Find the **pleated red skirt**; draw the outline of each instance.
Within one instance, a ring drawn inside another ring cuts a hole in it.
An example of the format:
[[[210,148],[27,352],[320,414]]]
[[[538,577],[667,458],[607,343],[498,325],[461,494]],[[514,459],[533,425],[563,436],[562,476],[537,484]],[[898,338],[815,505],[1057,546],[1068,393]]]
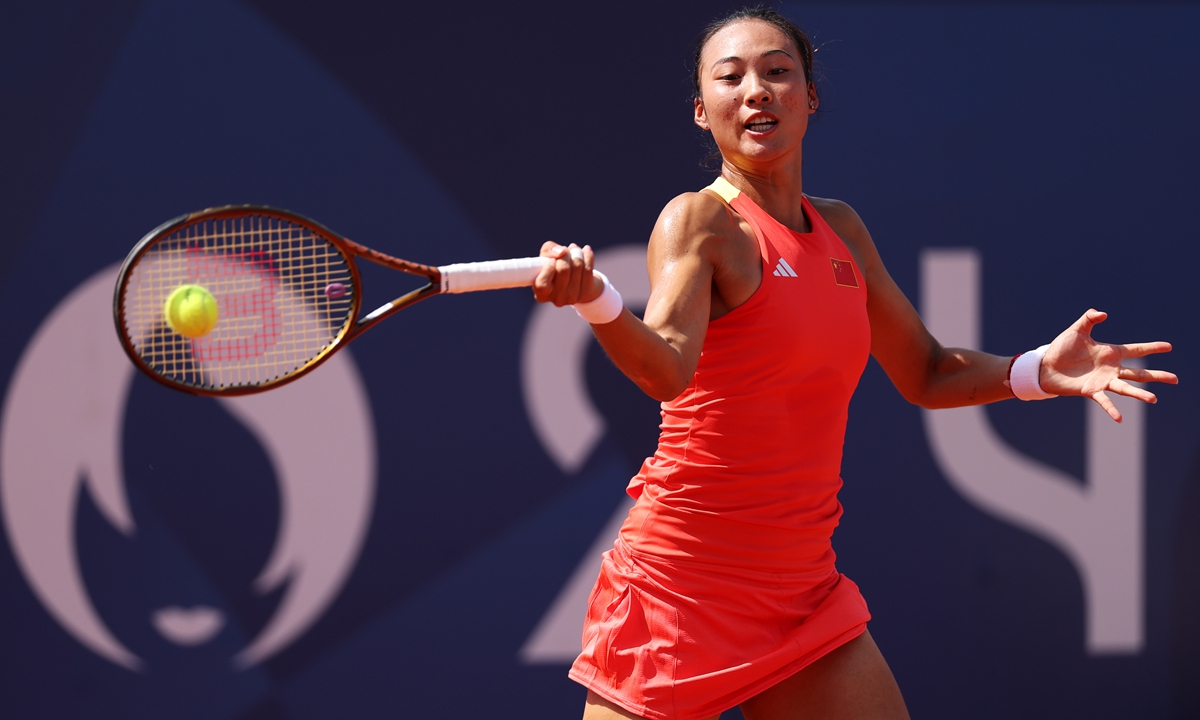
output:
[[[731,708],[765,690],[862,633],[870,616],[856,584],[831,568],[818,574],[765,572],[673,558],[669,561],[632,550],[621,539],[605,554],[601,572],[592,594],[583,634],[583,651],[570,669],[570,677],[610,701],[638,715],[653,720],[700,720]]]

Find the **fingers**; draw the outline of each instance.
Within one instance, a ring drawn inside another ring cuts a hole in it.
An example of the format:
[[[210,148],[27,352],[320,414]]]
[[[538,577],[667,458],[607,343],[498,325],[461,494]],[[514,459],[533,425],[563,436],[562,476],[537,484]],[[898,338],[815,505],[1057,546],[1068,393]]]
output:
[[[1119,423],[1122,421],[1122,415],[1105,393],[1104,391],[1098,391],[1090,397],[1101,406],[1113,420]]]
[[[1150,404],[1157,404],[1157,398],[1153,393],[1131,384],[1122,379],[1116,378],[1109,383],[1106,390]],[[1099,404],[1114,421],[1122,422],[1122,415],[1104,391],[1098,391],[1091,396],[1093,400]],[[1145,373],[1174,376],[1169,373],[1123,368],[1122,375],[1131,370],[1135,373]]]
[[[586,271],[591,272],[594,268],[594,263],[595,257],[594,252],[590,246],[591,245],[585,245],[582,249],[582,257]]]
[[[595,253],[589,245],[585,245],[583,249],[583,258],[585,270],[580,290],[581,295],[579,301],[585,302],[596,299],[602,292],[604,288],[603,282],[599,278],[594,275],[595,265]]]
[[[536,277],[532,286],[535,298],[539,302],[549,302],[554,289],[556,270],[556,263],[547,263]],[[567,252],[567,248],[551,241],[547,241],[543,244],[539,253],[540,257],[558,258]]]
[[[582,296],[590,292],[592,285],[592,270],[594,263],[594,254],[590,247],[581,248],[574,244],[565,246],[552,242],[543,243],[540,256],[554,259],[554,263],[548,263],[539,273],[534,282],[533,288],[535,299],[539,302],[551,302],[557,306],[569,305],[580,301]]]
[[[1138,343],[1132,343],[1117,346],[1123,358],[1143,357],[1152,354],[1171,352],[1172,346],[1169,342],[1158,341],[1160,342]]]
[[[573,259],[569,251],[571,246],[567,246],[560,252],[554,264],[555,270],[551,300],[557,307],[565,304],[563,298],[571,286]]]
[[[1178,377],[1173,373],[1165,371],[1143,369],[1126,367],[1122,366],[1119,371],[1118,377],[1122,380],[1136,382],[1160,382],[1170,384],[1178,384]]]
[[[1157,403],[1157,397],[1151,392],[1131,383],[1161,382],[1174,385],[1179,381],[1175,374],[1165,371],[1120,366],[1120,360],[1147,356],[1153,354],[1168,352],[1172,349],[1170,343],[1164,342],[1136,343],[1121,345],[1112,345],[1097,343],[1090,339],[1091,329],[1108,318],[1107,313],[1090,308],[1065,332],[1058,338],[1043,362],[1050,360],[1056,348],[1061,352],[1064,347],[1086,351],[1090,358],[1087,363],[1091,368],[1082,373],[1102,383],[1104,376],[1110,377],[1105,388],[1089,395],[1115,422],[1121,422],[1122,415],[1105,391],[1112,392],[1150,404]],[[1070,337],[1072,332],[1088,337],[1081,346],[1078,339]],[[1098,383],[1085,382],[1094,388]],[[1116,377],[1111,376],[1116,365]]]
[[[1140,400],[1149,404],[1155,404],[1157,400],[1156,396],[1151,392],[1144,389],[1128,383],[1120,379],[1114,379],[1109,384],[1107,389],[1118,394]]]

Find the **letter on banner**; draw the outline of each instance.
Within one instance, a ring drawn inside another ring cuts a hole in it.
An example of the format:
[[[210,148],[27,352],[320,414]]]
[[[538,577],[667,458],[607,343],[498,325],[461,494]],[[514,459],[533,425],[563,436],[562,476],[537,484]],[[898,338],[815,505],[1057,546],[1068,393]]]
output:
[[[534,308],[522,345],[522,374],[525,403],[535,431],[544,448],[565,474],[577,473],[605,433],[605,421],[588,396],[585,368],[587,352],[592,337],[591,328],[570,309],[546,304]],[[602,553],[611,547],[633,502],[625,493],[613,492],[619,499],[616,509],[519,652],[522,662],[529,664],[570,664],[580,652],[582,628],[590,592],[600,571]],[[630,306],[645,305],[650,295],[645,246],[631,244],[607,248],[596,252],[596,264],[622,292],[625,303]]]
[[[1086,483],[1083,487],[1059,470],[1022,455],[1003,441],[992,427],[982,406],[922,412],[933,456],[951,485],[967,500],[985,512],[1046,540],[1064,553],[1076,568],[1083,585],[1086,649],[1091,655],[1136,654],[1144,647],[1143,558],[1144,406],[1140,401],[1110,394],[1125,420],[1115,424],[1099,406],[1089,401],[1086,416]],[[980,257],[974,249],[930,249],[921,254],[921,310],[929,330],[945,345],[977,350],[981,344]]]

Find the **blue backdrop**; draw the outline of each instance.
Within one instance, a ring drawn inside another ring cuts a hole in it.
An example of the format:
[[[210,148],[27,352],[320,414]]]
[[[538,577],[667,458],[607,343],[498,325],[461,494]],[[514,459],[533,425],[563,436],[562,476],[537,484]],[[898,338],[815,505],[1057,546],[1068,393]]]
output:
[[[0,538],[0,713],[7,717],[180,718],[479,717],[575,717],[585,692],[565,677],[572,642],[577,645],[579,589],[623,504],[625,483],[655,443],[658,409],[555,316],[518,290],[438,299],[404,312],[353,344],[337,380],[323,368],[304,380],[315,399],[341,381],[363,393],[311,407],[312,423],[329,422],[328,456],[347,451],[347,414],[364,419],[372,462],[300,480],[236,406],[174,393],[140,377],[95,372],[118,350],[109,322],[111,268],[144,233],[169,217],[208,206],[247,202],[287,207],[390,254],[432,264],[534,254],[545,239],[593,244],[615,268],[636,256],[664,202],[710,181],[691,111],[687,64],[697,30],[734,6],[723,2],[423,4],[125,0],[31,4],[0,9],[6,41],[0,49],[0,260],[1,344],[0,495],[6,532]],[[1084,400],[1001,404],[976,414],[934,416],[904,402],[872,362],[852,405],[843,472],[846,515],[834,539],[840,569],[861,585],[874,617],[871,627],[916,718],[1200,717],[1200,422],[1196,414],[1198,284],[1194,280],[1200,113],[1200,9],[1184,4],[812,3],[783,6],[814,37],[822,83],[821,113],[806,142],[806,192],[847,200],[866,221],[893,276],[942,337],[1007,355],[1047,342],[1091,305],[1111,312],[1100,340],[1172,340],[1176,351],[1158,362],[1184,379],[1114,435],[1094,423]],[[335,532],[288,504],[303,492],[335,501],[352,488],[364,505]],[[404,278],[367,269],[367,304],[407,290]],[[263,567],[280,551],[289,559],[279,583],[261,582]],[[238,653],[273,631],[278,642],[247,662]],[[582,399],[565,415],[545,408],[544,397]]]

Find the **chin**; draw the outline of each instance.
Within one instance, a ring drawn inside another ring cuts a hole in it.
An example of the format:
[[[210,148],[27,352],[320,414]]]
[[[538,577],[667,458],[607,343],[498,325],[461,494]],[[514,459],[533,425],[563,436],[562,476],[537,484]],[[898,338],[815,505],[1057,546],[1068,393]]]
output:
[[[739,147],[736,152],[736,156],[757,164],[784,159],[798,146],[781,147],[774,143],[747,143]]]

